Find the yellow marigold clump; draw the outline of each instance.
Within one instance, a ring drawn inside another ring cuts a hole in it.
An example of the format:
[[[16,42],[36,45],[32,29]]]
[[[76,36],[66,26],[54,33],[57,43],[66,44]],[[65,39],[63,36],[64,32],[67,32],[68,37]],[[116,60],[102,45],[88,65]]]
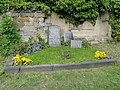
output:
[[[105,59],[107,56],[105,52],[97,51],[95,53],[95,58],[100,59]]]
[[[13,60],[15,65],[19,65],[26,64],[30,63],[31,61],[29,58],[23,57],[18,54],[16,54],[16,56],[11,59]]]

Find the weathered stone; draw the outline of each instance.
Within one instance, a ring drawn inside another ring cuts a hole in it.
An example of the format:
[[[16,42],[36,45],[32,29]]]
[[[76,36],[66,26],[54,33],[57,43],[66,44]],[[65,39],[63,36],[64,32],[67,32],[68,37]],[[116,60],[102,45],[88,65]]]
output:
[[[24,25],[27,26],[33,26],[33,22],[24,22]]]
[[[39,22],[44,22],[44,18],[38,18]]]
[[[22,26],[24,27],[20,28],[20,32],[19,30],[21,37],[22,35],[21,40],[24,41],[28,41],[30,37],[33,37],[35,33],[35,31],[36,31],[34,26]]]
[[[29,22],[33,23],[34,22],[34,18],[31,18],[30,17]]]
[[[106,66],[117,63],[117,61],[110,59],[104,59],[106,60],[101,60],[93,62],[89,62],[74,64],[53,64],[49,65],[49,64],[44,65],[40,65],[28,66],[11,66],[7,65],[4,70],[5,70],[5,73],[15,73],[19,72],[34,71],[47,71],[62,70],[77,69],[92,68],[101,67],[102,66]]]
[[[6,12],[6,15],[11,16],[12,16],[12,12]]]
[[[50,26],[49,29],[49,38],[48,42],[49,40],[49,45],[52,46],[60,46],[61,44],[60,30],[60,27],[56,26]]]
[[[48,31],[49,29],[49,27],[45,26],[44,29],[44,31]]]
[[[36,42],[28,44],[29,46],[30,48],[31,46],[30,51],[34,51],[32,52],[39,50],[43,49],[43,48],[39,42]]]
[[[6,66],[5,68],[5,72],[8,73],[16,73],[20,71],[20,66]]]
[[[28,36],[22,35],[21,37],[21,41],[27,42],[29,40],[30,36]]]
[[[18,17],[14,18],[15,22],[29,22],[30,18],[31,17]]]
[[[19,26],[24,26],[25,25],[24,22],[17,22],[15,23]]]
[[[12,13],[12,16],[15,17],[21,16],[20,15],[20,13]]]
[[[33,18],[33,22],[39,22],[43,23],[44,22],[44,18]]]
[[[82,48],[82,41],[78,40],[71,40],[71,48]]]
[[[73,41],[73,33],[71,32],[65,32],[64,35],[64,42],[71,42],[72,39]]]
[[[48,27],[53,25],[51,24],[53,23],[46,23],[45,26],[49,26]]]
[[[53,70],[64,70],[69,69],[67,70],[72,69],[77,69],[90,68],[94,68],[102,66],[109,65],[116,63],[116,61],[115,60],[111,60],[107,59],[109,60],[102,60],[95,62],[87,62],[79,64],[80,63],[76,64],[54,64]]]
[[[20,16],[25,17],[33,17],[35,15],[32,13],[20,13]]]
[[[39,22],[39,26],[42,27],[46,26],[46,24],[42,22]]]
[[[85,21],[82,26],[82,30],[93,30],[94,28],[92,24],[90,22],[86,21]]]
[[[38,17],[36,18],[41,17],[46,17],[45,14],[40,11],[41,12],[36,12],[34,13],[34,17]]]
[[[34,26],[36,27],[39,27],[39,22],[34,22]]]
[[[39,22],[39,19],[37,18],[33,18],[33,22]]]
[[[47,65],[37,65],[31,66],[21,67],[20,72],[31,71],[52,71],[53,69],[53,65],[49,65],[45,64]]]

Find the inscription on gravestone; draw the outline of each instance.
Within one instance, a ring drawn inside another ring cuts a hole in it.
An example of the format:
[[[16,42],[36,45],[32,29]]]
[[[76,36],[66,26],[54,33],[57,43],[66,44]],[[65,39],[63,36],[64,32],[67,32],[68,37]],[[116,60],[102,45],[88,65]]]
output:
[[[71,32],[65,32],[64,35],[64,42],[71,42],[72,39],[73,41],[73,33]]]
[[[50,26],[49,29],[48,42],[50,46],[60,46],[61,44],[60,30],[60,27],[55,25],[54,26]]]
[[[71,48],[82,48],[82,41],[78,40],[71,40]]]

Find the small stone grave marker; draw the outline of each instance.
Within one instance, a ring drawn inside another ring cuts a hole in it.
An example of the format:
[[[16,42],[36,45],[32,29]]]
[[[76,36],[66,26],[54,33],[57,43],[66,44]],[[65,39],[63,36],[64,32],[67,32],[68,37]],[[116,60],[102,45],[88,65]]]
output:
[[[82,41],[80,40],[71,40],[71,48],[82,48]]]
[[[35,52],[33,51],[41,50],[43,48],[39,42],[33,42],[35,43],[30,43],[28,44],[29,48],[28,53],[32,52],[31,51]]]
[[[65,32],[64,35],[64,42],[71,42],[72,39],[73,41],[73,33],[71,32]]]
[[[61,44],[60,30],[60,27],[55,25],[54,26],[50,26],[49,29],[48,42],[50,46],[60,46]]]

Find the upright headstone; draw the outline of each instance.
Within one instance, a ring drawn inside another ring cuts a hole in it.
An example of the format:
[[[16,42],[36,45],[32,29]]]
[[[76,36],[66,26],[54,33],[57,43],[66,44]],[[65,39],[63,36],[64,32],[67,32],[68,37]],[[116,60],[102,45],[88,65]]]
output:
[[[50,26],[49,29],[48,42],[50,46],[60,46],[61,44],[60,30],[60,27],[55,25],[54,26]]]
[[[82,41],[80,40],[71,40],[71,48],[82,48]]]
[[[71,42],[72,39],[73,41],[73,33],[71,32],[65,32],[64,35],[64,42]]]

